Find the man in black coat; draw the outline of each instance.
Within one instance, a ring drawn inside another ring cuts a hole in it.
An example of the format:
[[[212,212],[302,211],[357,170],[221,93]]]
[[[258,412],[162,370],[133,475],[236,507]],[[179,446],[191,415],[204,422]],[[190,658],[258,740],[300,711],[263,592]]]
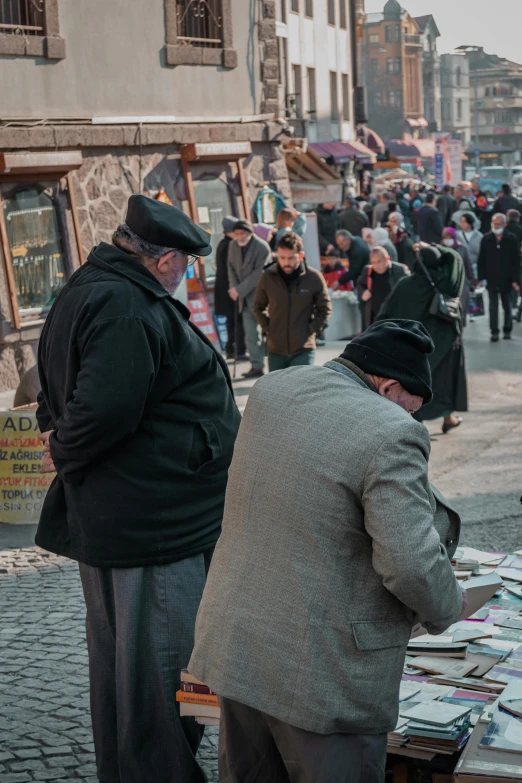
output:
[[[351,281],[355,284],[359,277],[365,265],[369,264],[370,258],[369,254],[370,250],[368,245],[362,238],[352,236],[348,231],[340,229],[335,236],[336,244],[341,251],[344,258],[349,261],[349,267],[346,273],[340,277],[336,288]]]
[[[239,311],[237,303],[232,300],[228,293],[230,286],[228,270],[228,255],[229,247],[234,238],[234,229],[239,220],[235,217],[227,216],[222,221],[224,236],[216,250],[216,275],[214,285],[214,311],[217,316],[225,316],[227,320],[227,337],[226,354],[228,359],[235,358],[237,348],[237,360],[242,361],[247,361],[245,337],[242,321],[242,315]]]
[[[442,238],[442,230],[444,226],[439,210],[435,206],[435,194],[429,193],[424,204],[416,213],[416,221],[417,231],[420,241],[428,243],[440,243]]]
[[[105,783],[186,780],[202,783],[206,779],[195,758],[202,732],[193,719],[180,719],[175,700],[181,670],[189,661],[196,615],[213,549],[220,533],[227,477],[239,421],[226,363],[206,337],[189,320],[189,309],[172,297],[192,260],[210,253],[210,236],[176,208],[141,196],[130,197],[126,221],[113,235],[113,244],[100,243],[59,294],[47,318],[40,342],[38,363],[42,387],[37,415],[46,453],[43,470],[58,472],[45,501],[35,541],[40,547],[78,561],[86,604],[91,691],[91,707],[98,778]]]
[[[522,233],[521,216],[521,212],[517,209],[510,209],[507,213],[507,221],[506,231],[512,234],[517,237],[521,251],[522,251]]]
[[[365,214],[358,209],[356,200],[348,196],[345,200],[345,209],[339,214],[339,221],[341,229],[347,230],[354,236],[362,237],[362,229],[369,226],[369,221]]]
[[[510,339],[513,325],[512,308],[512,289],[519,291],[521,282],[520,248],[517,238],[506,230],[506,216],[500,213],[494,215],[492,221],[492,231],[485,235],[482,241],[478,262],[478,278],[486,282],[489,296],[491,341],[498,342],[499,338],[499,296],[504,310],[504,339]]]
[[[436,206],[439,211],[443,227],[447,227],[450,226],[451,217],[458,208],[457,200],[452,196],[452,189],[450,185],[444,185],[442,194],[438,198],[436,202]]]
[[[385,248],[377,246],[370,251],[370,264],[365,266],[357,282],[356,288],[361,302],[365,302],[365,323],[367,327],[374,322],[383,304],[387,297],[401,279],[405,277],[408,273],[402,264],[392,262],[388,253]]]
[[[520,210],[521,206],[520,201],[512,194],[512,190],[509,184],[504,184],[502,187],[502,195],[496,201],[493,207],[493,212],[507,215],[508,211],[513,209],[516,210]]]

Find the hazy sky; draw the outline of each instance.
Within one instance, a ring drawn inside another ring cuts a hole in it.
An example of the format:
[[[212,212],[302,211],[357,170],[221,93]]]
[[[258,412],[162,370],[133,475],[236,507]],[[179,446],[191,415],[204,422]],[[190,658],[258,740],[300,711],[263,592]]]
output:
[[[404,8],[413,16],[433,14],[442,37],[438,40],[438,49],[440,53],[452,52],[458,45],[482,45],[488,53],[495,54],[522,63],[521,33],[522,29],[522,0],[398,0]],[[365,0],[366,12],[383,11],[385,0]]]

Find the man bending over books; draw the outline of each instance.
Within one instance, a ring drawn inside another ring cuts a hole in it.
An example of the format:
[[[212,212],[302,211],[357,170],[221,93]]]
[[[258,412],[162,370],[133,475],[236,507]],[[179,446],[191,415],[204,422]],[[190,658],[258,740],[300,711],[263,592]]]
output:
[[[222,533],[216,549],[198,616],[195,649],[188,669],[221,697],[220,761],[220,783],[383,783],[388,732],[395,728],[399,709],[399,688],[411,629],[419,620],[430,633],[439,634],[462,616],[463,594],[449,563],[458,543],[460,518],[428,482],[429,435],[425,427],[410,416],[432,397],[428,355],[434,347],[422,324],[398,319],[376,323],[349,344],[341,356],[324,366],[294,367],[262,378],[252,391],[239,432],[229,476]]]

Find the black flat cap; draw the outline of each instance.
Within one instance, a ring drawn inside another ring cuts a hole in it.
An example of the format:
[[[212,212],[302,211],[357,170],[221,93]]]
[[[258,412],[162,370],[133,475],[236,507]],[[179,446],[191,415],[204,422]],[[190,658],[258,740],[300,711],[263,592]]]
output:
[[[125,222],[130,229],[142,239],[153,244],[182,251],[192,255],[207,256],[212,252],[210,234],[199,227],[186,215],[182,211],[171,205],[140,195],[134,195],[129,198],[127,214]]]

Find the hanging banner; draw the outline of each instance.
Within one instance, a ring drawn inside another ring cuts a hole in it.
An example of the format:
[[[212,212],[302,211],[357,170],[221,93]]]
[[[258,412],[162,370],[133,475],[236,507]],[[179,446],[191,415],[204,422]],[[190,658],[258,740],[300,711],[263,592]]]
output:
[[[220,343],[214,322],[206,296],[203,292],[189,292],[188,297],[188,307],[191,312],[191,320],[206,336],[216,347],[219,347]]]
[[[56,474],[41,474],[40,470],[44,453],[42,444],[38,437],[39,432],[35,410],[21,410],[19,411],[0,411],[0,523],[15,524],[34,524],[38,522],[43,504],[48,489]]]

